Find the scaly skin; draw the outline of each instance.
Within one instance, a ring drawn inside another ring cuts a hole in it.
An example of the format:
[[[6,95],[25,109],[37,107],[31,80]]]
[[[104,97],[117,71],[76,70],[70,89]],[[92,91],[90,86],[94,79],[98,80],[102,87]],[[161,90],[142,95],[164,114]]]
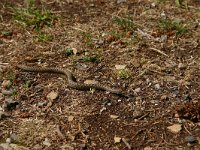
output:
[[[67,76],[68,82],[68,86],[75,89],[80,90],[91,90],[89,89],[93,88],[97,90],[109,91],[110,92],[116,94],[121,94],[121,91],[118,89],[113,89],[109,87],[99,84],[88,84],[78,83],[74,81],[74,78],[72,74],[69,70],[65,70],[60,68],[52,67],[30,67],[23,65],[18,65],[16,66],[24,71],[31,72],[49,73],[52,73],[63,74]]]

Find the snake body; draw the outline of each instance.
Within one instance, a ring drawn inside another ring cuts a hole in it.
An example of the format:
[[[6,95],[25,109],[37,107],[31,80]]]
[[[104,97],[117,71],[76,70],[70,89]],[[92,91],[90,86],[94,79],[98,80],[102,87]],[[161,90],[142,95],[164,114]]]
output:
[[[122,92],[118,89],[114,89],[100,84],[90,84],[78,83],[74,81],[74,77],[72,73],[68,70],[67,69],[63,69],[55,67],[31,67],[23,65],[17,65],[17,68],[19,68],[24,71],[31,72],[49,73],[51,73],[62,74],[67,76],[68,83],[68,87],[73,88],[79,90],[91,90],[89,89],[93,88],[97,90],[109,91],[110,92],[115,94],[119,94]]]

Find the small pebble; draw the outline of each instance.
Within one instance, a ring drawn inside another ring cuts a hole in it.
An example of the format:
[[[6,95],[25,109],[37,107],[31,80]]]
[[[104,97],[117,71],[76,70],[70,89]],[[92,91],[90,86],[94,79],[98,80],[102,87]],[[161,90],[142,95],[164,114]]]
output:
[[[78,70],[86,70],[87,69],[87,65],[78,63],[77,62],[76,67]]]
[[[109,102],[106,104],[109,106],[113,105]]]
[[[140,92],[141,90],[141,88],[137,88],[133,91],[136,93]]]
[[[126,65],[115,65],[115,69],[117,70],[121,70],[126,68]]]
[[[152,4],[151,2],[151,6],[154,8],[156,5],[157,4],[153,2]]]
[[[145,147],[144,150],[153,150],[153,148],[148,146],[149,147]]]
[[[159,90],[160,89],[160,85],[159,84],[155,84],[155,89]]]
[[[115,115],[110,115],[111,120],[112,119],[116,119],[120,117],[116,115]]]
[[[58,98],[59,94],[58,96],[58,92],[51,91],[47,96],[47,98],[51,100],[56,100],[54,99]]]
[[[87,84],[98,84],[98,81],[92,80],[85,80],[84,83]]]
[[[70,122],[74,120],[74,116],[71,116],[71,114],[68,118],[69,123]]]
[[[160,40],[162,42],[166,41],[167,39],[167,35],[161,35]]]
[[[160,15],[162,18],[166,18],[166,15],[164,11],[163,12],[162,11]]]
[[[121,102],[123,100],[119,99],[118,98],[118,102]]]
[[[50,145],[51,147],[51,144],[48,138],[45,138],[45,140],[43,142],[44,145],[49,147]]]
[[[176,118],[179,118],[179,115],[177,113],[173,116]]]
[[[87,148],[87,145],[85,144],[80,144],[79,146],[83,149]]]
[[[179,69],[186,69],[186,67],[183,63],[179,63],[178,66]]]
[[[47,102],[38,102],[37,106],[39,107],[43,107],[47,105]]]
[[[117,0],[117,4],[119,4],[127,1],[125,0]]]
[[[167,127],[167,129],[171,132],[175,134],[179,133],[182,129],[182,125],[180,124],[174,124],[172,125]]]
[[[10,144],[11,142],[11,138],[7,138],[6,141],[6,143]]]
[[[115,143],[120,143],[122,138],[120,137],[115,136],[114,139],[114,143],[117,144]]]
[[[168,98],[168,96],[166,95],[162,95],[161,98],[161,100],[167,100]]]

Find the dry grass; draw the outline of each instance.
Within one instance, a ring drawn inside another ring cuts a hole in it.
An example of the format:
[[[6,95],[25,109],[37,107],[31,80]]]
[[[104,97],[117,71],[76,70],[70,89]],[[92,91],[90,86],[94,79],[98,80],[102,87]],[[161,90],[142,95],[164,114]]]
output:
[[[135,0],[118,4],[113,0],[109,1],[104,0],[67,2],[63,0],[51,1],[32,1],[25,3],[19,1],[0,1],[0,13],[0,63],[8,63],[7,68],[0,77],[0,81],[11,80],[12,84],[11,88],[17,91],[11,98],[20,103],[20,107],[8,112],[12,117],[7,117],[1,120],[0,131],[1,142],[5,142],[11,131],[19,137],[18,144],[35,149],[54,149],[66,147],[73,149],[127,149],[131,147],[135,149],[142,149],[148,146],[154,149],[187,149],[188,145],[184,140],[186,136],[191,135],[199,139],[199,110],[190,116],[196,115],[197,121],[192,123],[193,118],[188,117],[184,119],[177,118],[177,113],[180,112],[179,106],[187,112],[188,103],[199,103],[200,83],[200,73],[199,69],[200,59],[199,43],[200,35],[199,21],[200,13],[198,1],[190,0],[185,0],[181,3],[177,1]],[[20,63],[43,66],[54,66],[71,69],[79,82],[83,82],[87,79],[94,79],[104,84],[121,88],[130,98],[126,98],[99,91],[79,91],[67,88],[64,80],[56,75],[52,75],[28,73],[23,73],[16,70],[15,66]],[[178,122],[184,127],[179,133],[175,134],[168,131],[167,127]],[[59,92],[59,98],[51,103],[45,96],[51,91]],[[126,70],[118,73],[114,65],[126,65]],[[124,138],[120,143],[114,143],[114,136]],[[45,137],[50,140],[51,147],[44,146]],[[5,97],[0,100],[0,104],[4,103]],[[199,145],[191,145],[197,150]],[[114,119],[110,115],[119,116]],[[27,126],[27,118],[30,122]],[[41,102],[45,104],[40,106]]]

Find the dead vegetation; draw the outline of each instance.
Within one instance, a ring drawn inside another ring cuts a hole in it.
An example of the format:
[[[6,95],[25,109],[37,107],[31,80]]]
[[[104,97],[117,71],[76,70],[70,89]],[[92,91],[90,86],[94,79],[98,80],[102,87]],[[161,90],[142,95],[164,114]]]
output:
[[[200,111],[200,94],[200,41],[200,3],[196,0],[178,0],[174,1],[162,0],[113,0],[109,1],[103,0],[90,0],[68,1],[63,0],[51,1],[30,0],[22,1],[12,1],[0,0],[0,75],[1,86],[0,97],[0,146],[5,148],[16,146],[20,149],[144,149],[199,149],[200,137]],[[37,66],[53,66],[70,69],[76,77],[78,82],[97,82],[114,87],[121,88],[127,97],[116,95],[93,89],[89,91],[80,91],[68,88],[63,77],[55,74],[24,73],[16,69],[16,64],[27,64]]]

